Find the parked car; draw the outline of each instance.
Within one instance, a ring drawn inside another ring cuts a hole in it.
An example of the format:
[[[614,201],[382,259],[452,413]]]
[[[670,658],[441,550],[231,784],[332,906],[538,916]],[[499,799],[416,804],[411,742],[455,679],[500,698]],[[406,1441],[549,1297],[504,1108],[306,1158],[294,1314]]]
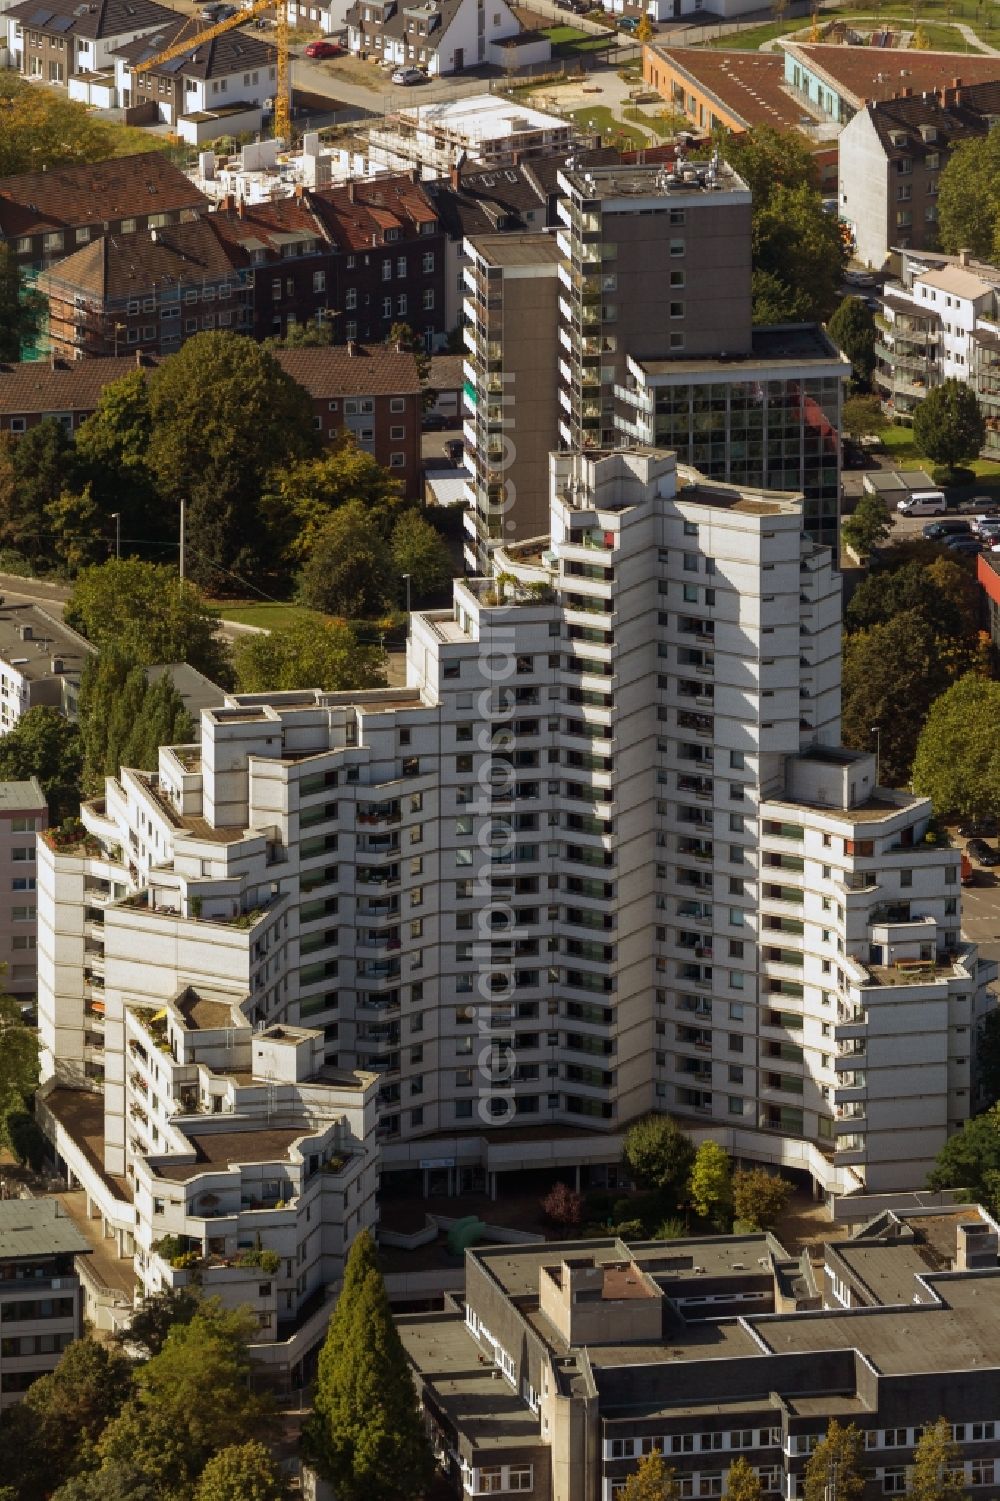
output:
[[[976,860],[981,865],[987,867],[994,867],[1000,863],[1000,851],[989,845],[983,840],[978,838],[969,841],[966,847],[966,853]]]
[[[868,288],[876,285],[876,278],[871,272],[855,269],[848,269],[844,275],[844,280],[848,285]]]
[[[453,438],[446,441],[445,446],[445,451],[449,457],[457,463],[460,464],[464,458],[465,449],[464,440],[461,438]]]
[[[421,421],[422,430],[426,432],[433,432],[444,431],[451,425],[446,417],[437,411],[428,411],[423,414]]]
[[[316,59],[326,59],[335,57],[341,54],[344,49],[337,43],[324,39],[318,39],[309,43],[304,50],[304,55],[309,58]]]
[[[947,509],[947,504],[943,491],[917,491],[897,502],[896,511],[901,514],[909,516],[930,515],[944,515]]]
[[[950,553],[962,556],[976,556],[983,550],[982,545],[978,539],[959,535],[944,539],[943,544]]]
[[[639,28],[640,22],[638,18],[629,16],[620,18],[617,22],[617,29],[629,35],[635,34]]]
[[[922,535],[927,539],[933,541],[939,541],[952,536],[971,536],[971,528],[968,521],[957,519],[946,519],[936,522],[928,523],[922,529]]]
[[[223,18],[220,13],[226,8],[220,0],[209,0],[209,3],[202,5],[199,12],[200,17],[207,22],[213,23]]]
[[[971,525],[971,534],[985,542],[994,542],[1000,540],[1000,519],[988,518],[977,518]]]
[[[965,838],[981,838],[985,836],[996,835],[1000,829],[1000,825],[995,817],[988,817],[983,819],[968,821],[959,825],[959,834]]]
[[[418,68],[408,67],[395,69],[391,76],[391,82],[396,85],[409,86],[420,84],[427,82],[427,74]]]

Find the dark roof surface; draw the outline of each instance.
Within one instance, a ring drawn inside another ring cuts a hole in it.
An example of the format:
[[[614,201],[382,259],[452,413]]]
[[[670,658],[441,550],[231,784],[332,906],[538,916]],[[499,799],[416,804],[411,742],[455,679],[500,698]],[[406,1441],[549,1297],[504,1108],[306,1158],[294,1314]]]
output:
[[[985,116],[1000,115],[1000,80],[961,88],[957,103],[943,104],[940,94],[929,91],[868,106],[868,113],[887,154],[923,155],[940,150],[942,144],[951,145],[966,138],[984,135],[989,127]],[[925,140],[920,128],[932,127],[939,133],[937,140]],[[896,146],[891,136],[905,133],[907,143]],[[954,91],[947,90],[947,98],[954,99]]]
[[[209,201],[161,150],[90,164],[72,164],[0,179],[0,238],[7,239],[51,229],[90,225],[127,217],[207,207]]]
[[[530,179],[524,166],[505,166],[462,172],[457,182],[445,179],[428,184],[428,190],[439,213],[443,227],[451,238],[494,232],[502,229],[526,227],[525,214],[536,212],[544,223],[545,197]]]
[[[63,362],[54,367],[45,361],[31,361],[0,367],[0,415],[45,414],[59,412],[90,412],[95,409],[104,386],[136,371],[138,361],[133,357]]]
[[[419,225],[437,222],[437,213],[425,187],[407,173],[395,177],[383,178],[316,190],[309,195],[311,204],[338,248],[347,251],[361,250],[382,244],[386,230],[398,230],[404,238],[420,232]]]
[[[7,16],[19,20],[40,31],[93,39],[104,39],[128,35],[166,23],[177,14],[152,0],[92,0],[88,3],[77,0],[22,0],[5,12]]]
[[[39,279],[40,290],[63,286],[108,302],[141,294],[146,289],[195,283],[222,277],[249,263],[249,256],[237,246],[225,246],[215,230],[212,216],[204,216],[177,224],[126,235],[105,235],[61,261]]]
[[[275,355],[288,375],[315,397],[321,398],[333,395],[418,395],[422,389],[416,358],[413,354],[386,347],[354,345],[353,355],[346,346],[276,350]]]
[[[149,69],[152,75],[184,76],[203,80],[217,78],[274,65],[278,49],[273,44],[241,28],[234,28],[165,63]],[[190,36],[194,36],[205,29],[205,22],[197,18],[186,18],[175,15],[171,22],[151,34],[116,49],[116,55],[133,65],[141,63]]]

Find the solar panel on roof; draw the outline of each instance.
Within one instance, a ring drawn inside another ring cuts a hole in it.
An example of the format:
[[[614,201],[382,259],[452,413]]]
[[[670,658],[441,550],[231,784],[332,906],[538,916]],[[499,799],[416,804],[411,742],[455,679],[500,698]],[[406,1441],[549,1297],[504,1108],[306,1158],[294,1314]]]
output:
[[[174,73],[178,72],[189,58],[182,56],[167,61],[158,67],[157,71],[168,73]]]
[[[70,16],[61,16],[55,18],[51,24],[51,29],[57,32],[64,32],[68,30],[73,23],[74,17]]]
[[[39,9],[30,16],[27,23],[30,26],[45,26],[51,18],[53,13],[47,10]]]

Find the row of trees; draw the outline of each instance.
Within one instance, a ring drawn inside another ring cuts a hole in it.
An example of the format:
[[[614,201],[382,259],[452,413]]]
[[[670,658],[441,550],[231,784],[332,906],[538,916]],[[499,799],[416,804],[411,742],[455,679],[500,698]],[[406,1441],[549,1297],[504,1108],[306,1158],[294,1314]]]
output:
[[[248,1343],[258,1328],[250,1310],[227,1311],[190,1288],[147,1297],[116,1346],[87,1336],[67,1348],[54,1372],[33,1383],[21,1403],[0,1415],[0,1501],[290,1501],[289,1488],[269,1449],[279,1434],[273,1402],[253,1393]],[[313,1412],[303,1437],[303,1451],[343,1501],[418,1501],[432,1481],[434,1464],[407,1361],[392,1316],[369,1233],[356,1237],[347,1262],[343,1286],[320,1356]]]
[[[678,1239],[689,1233],[691,1216],[713,1232],[728,1233],[736,1226],[740,1231],[772,1229],[784,1212],[793,1188],[788,1181],[761,1168],[735,1171],[724,1148],[710,1139],[696,1146],[671,1116],[652,1114],[634,1122],[625,1135],[623,1161],[633,1182],[643,1191],[642,1196],[611,1201],[603,1196],[585,1196],[558,1181],[540,1204],[548,1221],[565,1233],[617,1234],[635,1238],[646,1235],[659,1239]]]
[[[844,1425],[832,1420],[823,1439],[815,1446],[807,1462],[803,1479],[803,1501],[829,1501],[834,1491],[838,1501],[860,1501],[869,1474],[864,1463],[863,1433],[854,1424]],[[911,1501],[965,1501],[966,1493],[961,1451],[953,1439],[952,1424],[943,1417],[924,1426],[914,1452],[914,1458],[907,1475],[907,1495]],[[680,1501],[681,1487],[676,1473],[656,1450],[641,1462],[622,1490],[621,1501]],[[761,1501],[763,1490],[759,1476],[744,1458],[739,1456],[728,1470],[723,1501]]]
[[[450,557],[438,533],[403,500],[397,480],[348,439],[331,452],[314,429],[311,398],[281,367],[271,350],[241,335],[218,331],[197,335],[154,371],[138,370],[104,388],[95,411],[72,436],[51,418],[16,440],[7,434],[0,444],[0,547],[38,572],[54,567],[71,577],[108,556],[119,526],[123,551],[161,562],[177,555],[180,501],[186,501],[187,572],[194,583],[218,596],[237,595],[250,587],[287,596],[304,569],[306,602],[343,616],[377,612],[402,601],[402,574],[410,573],[412,594],[418,600],[439,590],[451,576]],[[339,511],[350,504],[364,525],[365,537]],[[327,564],[338,564],[331,580]]]

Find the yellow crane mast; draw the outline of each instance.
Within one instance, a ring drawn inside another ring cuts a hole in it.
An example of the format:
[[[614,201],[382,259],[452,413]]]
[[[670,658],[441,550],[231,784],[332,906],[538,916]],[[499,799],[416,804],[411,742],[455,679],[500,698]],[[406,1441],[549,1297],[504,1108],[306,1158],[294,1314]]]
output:
[[[179,40],[150,58],[133,66],[131,72],[136,75],[145,73],[166,62],[190,52],[267,11],[274,10],[276,15],[276,43],[277,53],[273,124],[275,137],[283,139],[286,144],[291,144],[290,81],[287,0],[254,0],[251,4],[242,8],[238,14],[209,26],[193,35]]]

